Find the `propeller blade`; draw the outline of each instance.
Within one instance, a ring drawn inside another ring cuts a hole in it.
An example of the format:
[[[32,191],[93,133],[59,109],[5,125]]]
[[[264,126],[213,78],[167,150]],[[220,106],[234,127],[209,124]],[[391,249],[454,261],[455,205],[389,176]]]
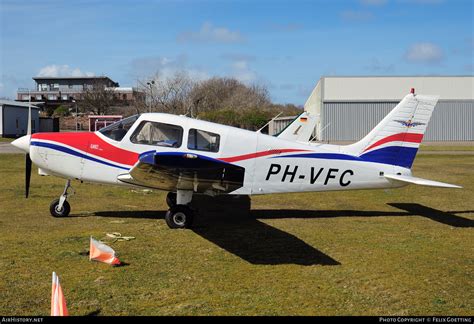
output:
[[[31,174],[32,162],[30,158],[30,156],[27,152],[25,160],[25,198],[28,198],[29,192],[30,182]]]

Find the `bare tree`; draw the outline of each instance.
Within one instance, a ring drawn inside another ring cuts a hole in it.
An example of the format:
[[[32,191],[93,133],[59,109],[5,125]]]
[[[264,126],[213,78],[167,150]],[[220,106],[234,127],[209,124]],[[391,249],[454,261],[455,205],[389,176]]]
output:
[[[107,87],[104,83],[98,80],[93,83],[85,86],[81,95],[80,99],[77,103],[79,110],[84,113],[89,113],[91,112],[97,115],[101,115],[109,113],[111,109],[117,101],[117,99],[113,90]]]
[[[139,87],[146,95],[147,99],[145,103],[147,106],[138,108],[143,111],[156,111],[177,114],[186,114],[188,111],[191,104],[190,99],[190,93],[195,85],[195,82],[191,79],[187,73],[183,71],[180,71],[169,77],[161,77],[158,72],[152,77],[146,80],[139,81]]]

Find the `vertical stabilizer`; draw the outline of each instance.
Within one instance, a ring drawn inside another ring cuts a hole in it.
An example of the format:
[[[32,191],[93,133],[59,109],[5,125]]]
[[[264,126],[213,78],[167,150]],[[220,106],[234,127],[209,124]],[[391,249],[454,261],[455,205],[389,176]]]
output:
[[[368,135],[358,142],[353,144],[342,147],[342,150],[353,155],[359,156],[365,160],[378,163],[391,164],[407,168],[411,168],[420,144],[422,140],[433,111],[438,101],[438,96],[416,95],[413,88],[412,93],[408,94]]]

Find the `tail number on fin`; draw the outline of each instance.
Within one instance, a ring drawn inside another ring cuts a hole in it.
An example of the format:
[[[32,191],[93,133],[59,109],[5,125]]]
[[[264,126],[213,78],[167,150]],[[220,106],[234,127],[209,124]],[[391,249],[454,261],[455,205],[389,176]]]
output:
[[[335,168],[328,168],[330,169],[311,167],[309,174],[302,173],[298,173],[298,166],[287,165],[283,168],[278,164],[271,164],[268,170],[265,180],[268,181],[274,177],[275,177],[282,182],[288,182],[292,183],[296,179],[302,179],[300,180],[308,179],[310,184],[315,184],[318,179],[324,185],[328,185],[335,180],[338,181],[340,186],[345,187],[351,183],[350,176],[354,176],[354,171],[349,169],[340,172],[340,170]]]

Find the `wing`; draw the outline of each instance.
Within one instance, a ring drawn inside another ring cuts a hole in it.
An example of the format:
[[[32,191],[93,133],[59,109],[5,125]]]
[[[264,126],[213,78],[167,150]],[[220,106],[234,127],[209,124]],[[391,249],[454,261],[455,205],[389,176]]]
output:
[[[245,168],[202,155],[178,152],[160,152],[150,151],[140,155],[138,163],[131,169],[129,173],[120,175],[118,179],[123,182],[140,186],[168,191],[185,190],[192,190],[197,193],[205,193],[211,191],[217,193],[229,193],[243,186]]]

